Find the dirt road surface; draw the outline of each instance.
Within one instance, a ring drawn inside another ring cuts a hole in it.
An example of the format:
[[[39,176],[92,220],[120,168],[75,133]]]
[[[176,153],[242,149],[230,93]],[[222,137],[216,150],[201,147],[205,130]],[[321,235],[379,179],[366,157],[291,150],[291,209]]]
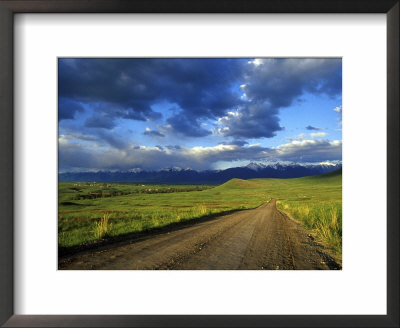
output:
[[[110,246],[105,249],[90,251],[59,259],[59,269],[82,270],[92,269],[107,270],[166,269],[183,270],[235,270],[239,269],[250,270],[318,270],[341,269],[340,265],[330,256],[326,253],[323,246],[315,242],[313,237],[304,231],[302,227],[277,210],[275,199],[255,209],[237,212],[176,230],[159,234],[133,241],[117,246]]]

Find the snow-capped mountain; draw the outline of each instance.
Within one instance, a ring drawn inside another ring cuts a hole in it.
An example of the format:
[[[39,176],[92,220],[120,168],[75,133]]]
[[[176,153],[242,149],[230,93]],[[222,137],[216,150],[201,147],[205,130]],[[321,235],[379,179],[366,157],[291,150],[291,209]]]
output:
[[[175,166],[173,167],[167,167],[160,170],[158,171],[163,172],[163,171],[166,172],[179,172],[183,170],[181,167],[177,167]]]
[[[59,181],[86,181],[109,182],[165,183],[172,184],[218,184],[223,183],[233,178],[247,179],[256,178],[293,178],[327,173],[342,168],[341,163],[297,164],[277,163],[269,164],[252,162],[242,167],[229,168],[224,170],[216,170],[196,171],[188,168],[172,167],[166,168],[156,171],[148,171],[137,169],[132,169],[128,171],[118,171],[80,172],[67,172],[59,174]]]
[[[251,169],[255,171],[258,171],[263,169],[267,167],[267,165],[262,163],[251,162],[247,165],[243,167],[245,167]]]
[[[142,171],[142,169],[140,168],[133,168],[128,170],[125,172],[138,173]]]

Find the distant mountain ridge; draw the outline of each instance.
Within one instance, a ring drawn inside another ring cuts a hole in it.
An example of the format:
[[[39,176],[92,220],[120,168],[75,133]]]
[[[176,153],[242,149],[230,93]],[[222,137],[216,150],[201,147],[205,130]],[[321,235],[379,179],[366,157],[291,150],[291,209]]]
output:
[[[109,171],[87,172],[71,172],[59,173],[59,182],[80,182],[84,181],[107,182],[146,183],[187,184],[219,184],[224,183],[234,178],[242,179],[261,178],[294,178],[328,173],[342,168],[342,164],[325,163],[304,165],[298,164],[266,164],[252,162],[245,166],[225,169],[223,170],[214,170],[198,171],[190,169],[184,169],[177,167],[166,168],[155,171],[146,171],[139,169],[133,169],[126,171]]]

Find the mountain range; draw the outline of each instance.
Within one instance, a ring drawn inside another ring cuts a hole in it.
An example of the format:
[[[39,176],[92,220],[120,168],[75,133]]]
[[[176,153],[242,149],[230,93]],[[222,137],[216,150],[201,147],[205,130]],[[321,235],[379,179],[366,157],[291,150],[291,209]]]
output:
[[[108,171],[86,172],[67,172],[59,173],[59,182],[80,182],[84,181],[107,182],[146,183],[187,184],[219,184],[224,183],[234,178],[244,179],[259,178],[292,178],[316,175],[331,172],[340,169],[343,165],[340,163],[334,164],[330,163],[310,164],[306,165],[300,164],[267,164],[252,162],[245,166],[230,168],[222,170],[212,170],[198,171],[190,169],[183,169],[179,167],[172,167],[154,171],[147,171],[136,168],[126,171]]]

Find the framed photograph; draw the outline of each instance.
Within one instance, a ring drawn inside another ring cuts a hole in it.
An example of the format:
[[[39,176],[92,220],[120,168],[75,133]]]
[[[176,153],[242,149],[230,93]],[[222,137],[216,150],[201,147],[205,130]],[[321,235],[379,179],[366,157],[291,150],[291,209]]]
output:
[[[88,2],[52,1],[0,1],[1,41],[1,171],[1,233],[0,321],[3,326],[165,326],[261,326],[272,327],[327,326],[399,326],[398,252],[399,140],[399,1],[250,1],[215,2],[95,1]]]

